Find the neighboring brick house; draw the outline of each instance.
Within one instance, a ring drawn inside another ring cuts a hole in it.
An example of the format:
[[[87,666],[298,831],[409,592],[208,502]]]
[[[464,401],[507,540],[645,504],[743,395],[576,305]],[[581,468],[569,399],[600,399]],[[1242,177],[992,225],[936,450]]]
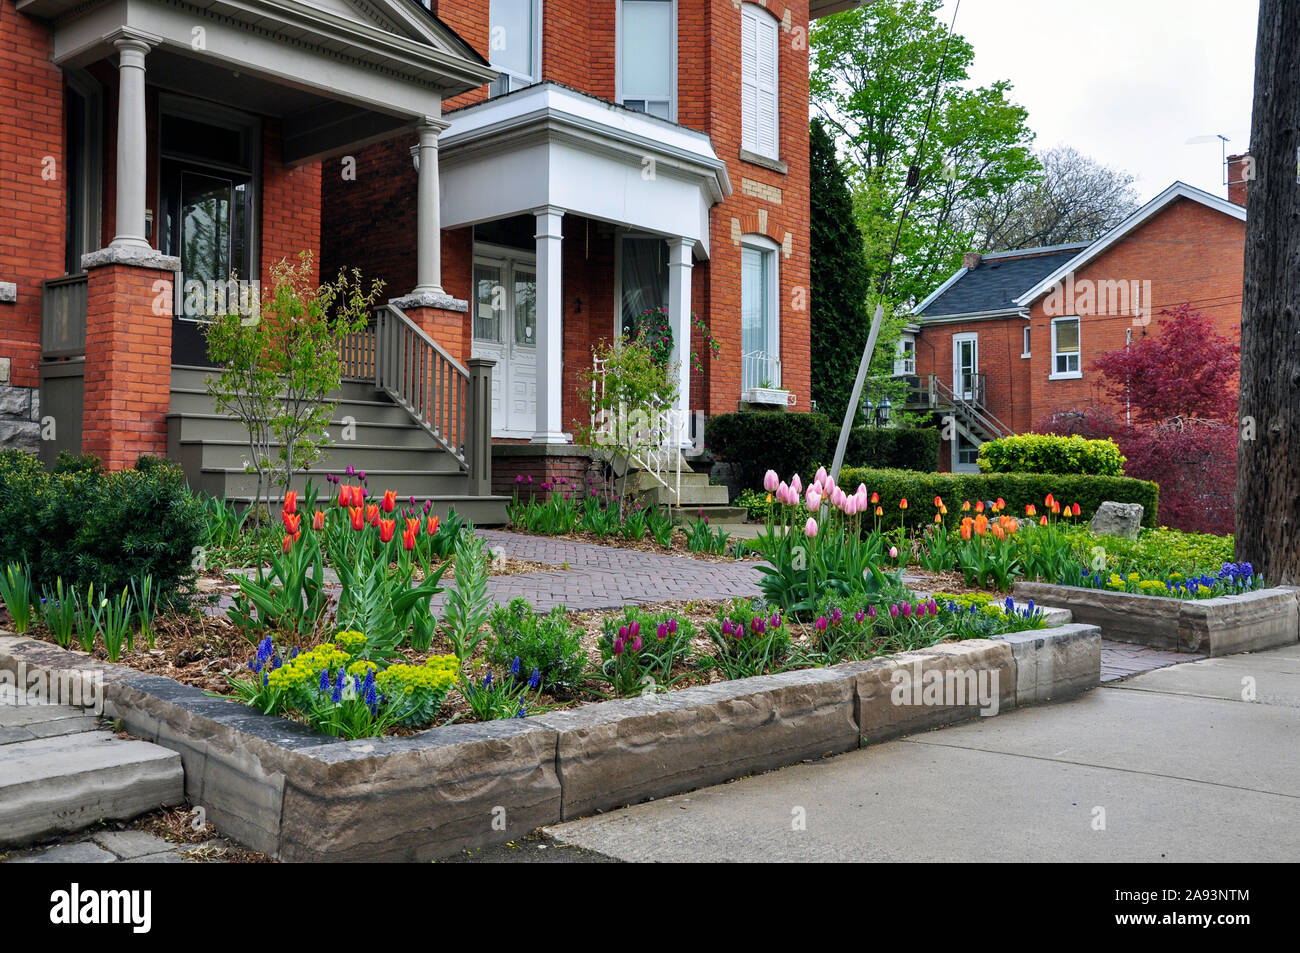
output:
[[[385,281],[392,305],[346,359],[343,399],[370,436],[347,451],[412,495],[489,493],[480,480],[461,487],[427,454],[447,452],[463,478],[484,470],[489,440],[565,443],[585,420],[591,349],[646,306],[662,305],[703,366],[681,360],[681,408],[706,414],[735,410],[743,401],[809,405],[808,0],[625,0],[593,5],[564,0],[258,0],[194,4],[173,0],[0,0],[0,77],[11,92],[0,109],[0,157],[10,171],[0,194],[0,446],[95,452],[111,467],[127,466],[142,452],[179,458],[196,486],[237,496],[243,475],[237,436],[205,401],[203,318],[221,304],[220,285],[266,279],[274,262],[311,250],[324,274],[346,264]],[[689,319],[693,311],[722,344],[715,360]],[[813,17],[851,5],[843,0],[811,0]]]
[[[990,254],[968,253],[960,269],[915,308],[904,346],[914,350],[914,366],[895,368],[916,376],[920,398],[913,407],[934,409],[941,418],[951,416],[951,439],[942,444],[940,468],[974,472],[979,444],[1000,435],[1028,431],[1050,414],[1091,406],[1104,406],[1122,419],[1127,409],[1101,392],[1093,360],[1159,329],[1160,312],[1186,303],[1210,317],[1227,338],[1239,340],[1245,227],[1243,157],[1232,157],[1230,202],[1178,181],[1093,242]]]
[[[681,408],[699,415],[735,411],[743,400],[775,401],[805,410],[809,404],[809,210],[807,0],[621,0],[595,5],[568,0],[440,0],[435,11],[502,74],[497,81],[446,102],[438,144],[442,200],[441,294],[404,300],[404,309],[426,303],[424,328],[459,361],[476,354],[494,359],[493,437],[500,442],[566,443],[589,421],[587,376],[595,343],[613,338],[646,306],[667,309],[677,345],[688,337],[702,367],[679,355]],[[418,284],[413,232],[418,180],[406,135],[358,152],[354,177],[324,176],[324,269],[357,266],[399,294]],[[694,311],[722,346],[715,360],[689,318]]]

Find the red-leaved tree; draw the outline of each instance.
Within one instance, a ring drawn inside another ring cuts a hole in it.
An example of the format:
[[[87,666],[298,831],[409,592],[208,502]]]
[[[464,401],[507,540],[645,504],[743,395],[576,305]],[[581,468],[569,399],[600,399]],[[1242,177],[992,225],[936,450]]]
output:
[[[1102,407],[1058,413],[1039,422],[1039,432],[1077,434],[1093,438],[1114,438],[1126,458],[1125,474],[1159,483],[1159,523],[1188,531],[1230,533],[1233,529],[1237,436],[1236,418],[1239,346],[1218,332],[1211,321],[1188,305],[1163,311],[1159,332],[1123,349],[1107,353],[1096,360],[1092,368],[1101,374],[1100,389],[1133,414],[1131,424]]]

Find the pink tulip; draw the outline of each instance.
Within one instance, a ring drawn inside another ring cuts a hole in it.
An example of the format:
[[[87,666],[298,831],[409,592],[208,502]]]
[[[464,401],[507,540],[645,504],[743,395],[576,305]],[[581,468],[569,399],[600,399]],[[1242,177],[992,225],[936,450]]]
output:
[[[770,493],[775,491],[780,483],[779,478],[774,470],[769,469],[765,474],[763,484],[766,491]]]
[[[819,468],[815,476],[815,481],[820,485],[825,483],[828,477],[828,475],[824,467],[819,467]]]
[[[851,496],[846,498],[844,505],[844,511],[847,516],[854,516],[858,511],[857,500],[857,496]]]
[[[867,500],[868,492],[864,483],[860,483],[856,491],[856,494],[864,504]]]
[[[898,551],[897,547],[891,547],[889,553],[890,559],[897,559],[898,555]]]
[[[815,513],[820,509],[822,502],[822,498],[821,494],[817,492],[815,487],[809,487],[806,499],[807,510],[811,513]]]
[[[798,474],[795,474],[790,482],[790,486],[796,496],[802,495],[803,487],[801,480]]]
[[[806,536],[810,538],[815,538],[818,532],[818,525],[815,519],[811,517],[809,517],[806,522],[804,530]]]
[[[832,495],[833,505],[838,509],[843,510],[847,501],[847,495],[837,486],[833,488]]]
[[[776,492],[776,497],[777,501],[783,504],[789,504],[789,487],[783,480],[778,486]]]

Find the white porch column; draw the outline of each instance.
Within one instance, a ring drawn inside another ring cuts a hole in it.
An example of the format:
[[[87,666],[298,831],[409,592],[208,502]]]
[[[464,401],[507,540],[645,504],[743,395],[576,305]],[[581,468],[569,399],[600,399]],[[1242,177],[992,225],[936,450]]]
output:
[[[416,295],[429,294],[443,295],[440,271],[440,245],[441,241],[438,142],[439,133],[449,125],[441,120],[427,118],[418,126],[419,142],[412,150],[418,169],[417,221],[417,285],[412,293]]]
[[[537,225],[536,238],[537,312],[536,380],[536,429],[532,443],[568,443],[561,424],[562,404],[561,378],[563,369],[562,337],[562,221],[564,210],[550,206],[533,209]]]
[[[681,415],[681,440],[683,447],[690,444],[690,418],[691,328],[691,276],[693,264],[692,251],[696,241],[688,238],[673,238],[668,240],[669,250],[669,281],[668,312],[673,334],[673,351],[671,360],[678,368],[677,408]]]
[[[145,81],[145,58],[152,45],[143,39],[135,37],[120,37],[113,42],[120,55],[117,130],[116,233],[111,243],[113,247],[150,248],[146,235],[146,171],[147,167]]]

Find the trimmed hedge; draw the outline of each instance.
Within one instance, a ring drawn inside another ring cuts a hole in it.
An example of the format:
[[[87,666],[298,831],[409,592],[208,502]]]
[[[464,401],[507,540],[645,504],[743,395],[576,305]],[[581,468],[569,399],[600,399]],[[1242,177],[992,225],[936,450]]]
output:
[[[1086,439],[1079,435],[1066,436],[1028,433],[1010,436],[981,444],[977,461],[981,471],[987,473],[1082,474],[1106,476],[1123,476],[1125,458],[1111,439]]]
[[[0,566],[16,561],[28,564],[37,587],[52,586],[57,577],[81,589],[93,582],[103,592],[120,590],[132,579],[152,574],[157,595],[162,599],[194,579],[193,552],[207,540],[202,505],[190,492],[180,468],[165,460],[141,457],[136,469],[104,472],[79,457],[70,472],[48,474],[35,456],[16,449],[0,454]]]
[[[850,433],[843,466],[897,469],[931,472],[938,470],[940,431],[934,428],[892,428],[856,427]],[[833,459],[838,439],[838,430],[831,434],[826,457],[827,462]]]
[[[1045,497],[1050,493],[1064,506],[1077,502],[1081,508],[1080,522],[1089,521],[1102,502],[1140,503],[1144,508],[1142,526],[1156,528],[1159,489],[1155,483],[1124,477],[1065,474],[971,474],[921,473],[903,470],[846,468],[840,474],[839,484],[847,492],[855,491],[859,483],[865,484],[869,492],[879,493],[886,526],[895,526],[900,513],[898,502],[905,497],[910,505],[903,512],[906,524],[915,528],[932,525],[935,513],[933,497],[942,497],[949,510],[949,517],[958,514],[963,501],[1005,499],[1008,515],[1023,516],[1026,504],[1034,504],[1042,514]]]
[[[774,469],[785,478],[796,472],[806,475],[821,462],[826,450],[831,430],[829,421],[823,414],[777,411],[749,411],[737,413],[713,415],[707,419],[705,432],[706,446],[717,458],[730,464],[742,488],[758,488],[767,469]]]

